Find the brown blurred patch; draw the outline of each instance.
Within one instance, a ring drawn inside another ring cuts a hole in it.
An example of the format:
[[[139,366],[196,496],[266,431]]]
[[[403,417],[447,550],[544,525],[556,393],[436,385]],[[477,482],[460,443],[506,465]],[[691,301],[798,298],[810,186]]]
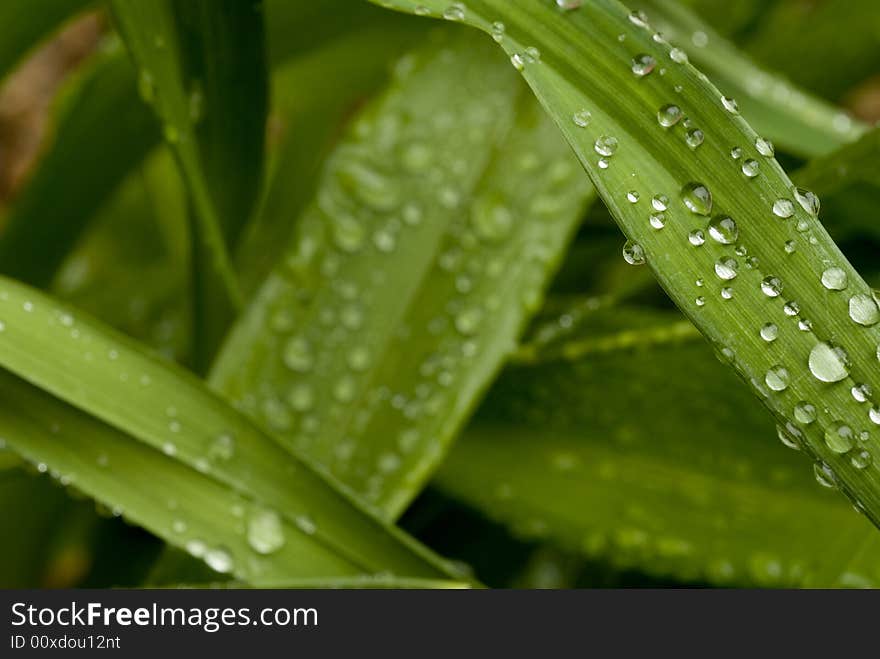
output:
[[[5,205],[12,199],[26,177],[38,154],[46,133],[48,113],[52,101],[66,75],[94,50],[104,29],[103,16],[96,12],[84,16],[67,25],[53,38],[30,55],[7,80],[0,90],[0,204]]]
[[[873,124],[880,121],[880,73],[864,81],[847,94],[846,103],[854,115],[868,123]]]

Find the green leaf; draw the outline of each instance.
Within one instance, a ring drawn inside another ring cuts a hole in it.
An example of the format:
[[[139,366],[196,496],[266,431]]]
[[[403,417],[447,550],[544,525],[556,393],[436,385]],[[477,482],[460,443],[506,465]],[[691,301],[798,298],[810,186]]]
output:
[[[242,301],[228,252],[248,218],[261,182],[267,97],[266,69],[261,3],[162,0],[149,3],[115,0],[112,6],[122,34],[137,66],[141,92],[147,101],[153,103],[162,122],[165,137],[175,153],[188,189],[193,212],[193,238],[194,318],[197,339],[195,361],[199,371],[206,368]]]
[[[632,261],[645,259],[671,298],[725,357],[779,419],[792,424],[806,453],[874,522],[880,522],[880,427],[871,419],[880,419],[880,407],[862,391],[880,391],[880,311],[870,289],[833,242],[817,218],[813,199],[798,191],[750,126],[738,115],[736,106],[689,64],[674,61],[670,44],[652,39],[653,32],[640,16],[631,14],[615,0],[595,0],[567,13],[544,1],[472,0],[465,5],[437,0],[418,2],[396,0],[382,4],[412,11],[418,6],[497,34],[503,46],[574,149],[606,205],[631,242],[625,251]],[[702,129],[705,141],[693,151],[686,141],[686,130]],[[759,330],[769,322],[777,326],[780,340],[767,344]],[[816,421],[798,421],[812,415],[794,414],[802,401],[817,408]],[[737,225],[721,232],[708,230],[728,216]],[[696,248],[687,236],[698,229],[706,241]],[[573,116],[584,110],[592,113],[586,129]],[[837,286],[823,286],[823,273],[834,267],[830,278]],[[733,146],[742,150],[738,159],[730,157]],[[492,24],[504,22],[504,34]]]
[[[636,8],[643,9],[665,38],[684,46],[693,63],[703,71],[722,92],[738,99],[743,114],[757,131],[794,154],[812,156],[825,153],[854,140],[866,131],[866,126],[830,104],[799,89],[786,79],[764,70],[685,7],[672,0],[640,0],[632,4]],[[700,46],[688,42],[687,36],[701,34]]]
[[[107,196],[143,158],[159,137],[158,124],[139,98],[129,63],[116,52],[102,55],[70,83],[57,114],[54,130],[55,138],[26,187],[7,216],[0,244],[0,269],[5,274],[38,286],[48,285],[62,261],[82,234],[89,221],[103,204]],[[82,167],[83,153],[101,154],[91,166]]]
[[[507,368],[439,472],[435,483],[446,492],[512,528],[520,536],[550,542],[588,558],[655,575],[725,585],[860,585],[880,583],[880,544],[845,571],[840,568],[868,534],[878,535],[866,520],[854,515],[847,504],[817,485],[796,453],[771,440],[776,433],[770,417],[712,354],[693,327],[675,313],[618,308],[585,317],[577,329],[543,346],[530,364]],[[816,571],[836,570],[827,582],[815,582]]]
[[[7,374],[3,379],[4,400],[11,401],[0,410],[2,433],[10,446],[33,462],[46,464],[81,490],[111,506],[120,506],[128,517],[178,547],[200,540],[216,551],[221,545],[232,559],[231,573],[255,583],[275,570],[275,577],[343,576],[384,571],[404,576],[434,578],[447,576],[443,566],[425,550],[392,527],[376,521],[342,491],[304,462],[295,459],[244,417],[237,413],[189,374],[144,353],[134,343],[47,296],[12,281],[2,280],[0,287],[0,317],[2,321],[0,365],[22,380]],[[283,523],[284,546],[262,562],[239,526],[249,521],[236,518],[235,502],[244,506],[246,515],[265,507]],[[209,564],[224,566],[225,554],[203,553],[195,548]],[[173,530],[179,514],[190,530],[181,534]],[[161,483],[162,497],[156,497],[156,484]],[[113,469],[104,468],[102,454]],[[167,496],[177,506],[169,510]]]
[[[0,41],[0,78],[4,78],[30,50],[36,44],[56,29],[70,17],[93,4],[92,0],[42,0],[37,11],[30,0],[5,0],[0,6],[0,23],[3,27],[3,37]]]
[[[430,476],[462,422],[512,346],[526,318],[537,308],[545,285],[573,231],[589,193],[586,181],[577,181],[577,164],[537,105],[523,96],[511,69],[486,46],[459,39],[430,46],[397,64],[398,82],[361,116],[327,163],[316,200],[299,221],[297,237],[232,334],[210,378],[213,385],[275,431],[288,446],[306,452],[391,518],[399,514]]]
[[[428,25],[420,21],[385,21],[377,25],[370,24],[277,67],[272,79],[273,91],[272,131],[274,135],[266,194],[257,212],[247,228],[236,254],[236,264],[245,293],[250,294],[264,281],[278,261],[291,239],[296,224],[290,220],[299,216],[313,196],[324,160],[340,136],[346,120],[357,106],[386,83],[390,74],[388,63],[398,57],[422,37]],[[393,16],[364,3],[370,15]],[[318,22],[322,25],[331,22],[325,19]]]

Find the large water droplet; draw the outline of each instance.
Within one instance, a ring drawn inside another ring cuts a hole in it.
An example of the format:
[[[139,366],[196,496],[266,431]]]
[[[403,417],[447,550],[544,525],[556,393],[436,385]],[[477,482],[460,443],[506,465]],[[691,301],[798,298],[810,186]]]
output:
[[[780,198],[775,201],[772,207],[773,214],[780,218],[785,219],[791,217],[794,213],[794,206],[791,200],[784,198]]]
[[[820,209],[820,199],[811,191],[796,187],[794,187],[792,191],[796,200],[803,209],[809,214],[814,217],[818,216]]]
[[[848,377],[848,361],[846,353],[843,349],[826,342],[815,344],[809,355],[808,364],[810,371],[816,379],[829,383],[838,382]]]
[[[763,340],[769,343],[774,341],[778,336],[778,327],[773,323],[767,323],[763,325],[760,331],[760,335]]]
[[[755,147],[758,152],[762,155],[766,157],[771,157],[775,155],[775,150],[773,144],[768,140],[762,137],[756,137],[755,143]]]
[[[722,280],[728,281],[734,279],[738,273],[738,263],[734,258],[726,257],[716,261],[714,268],[716,276]]]
[[[618,145],[618,139],[612,136],[603,135],[598,138],[597,139],[594,144],[594,150],[600,155],[608,157],[612,156],[617,151]]]

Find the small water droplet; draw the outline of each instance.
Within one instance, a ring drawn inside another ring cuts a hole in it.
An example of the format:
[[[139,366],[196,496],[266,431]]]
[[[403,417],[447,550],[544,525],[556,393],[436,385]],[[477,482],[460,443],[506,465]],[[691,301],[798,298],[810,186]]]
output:
[[[774,298],[779,296],[783,289],[783,285],[780,279],[774,276],[768,276],[763,279],[761,283],[761,290],[766,296]]]
[[[652,206],[655,210],[660,211],[666,211],[668,207],[669,200],[667,196],[662,194],[657,194],[652,199]]]
[[[640,195],[638,191],[634,190],[630,190],[626,196],[628,201],[633,204],[637,203],[640,199]]]
[[[266,555],[276,552],[284,545],[285,540],[282,521],[280,515],[272,509],[256,509],[249,517],[247,524],[247,540],[250,547],[259,554]]]
[[[677,47],[673,47],[670,51],[670,59],[676,63],[683,64],[688,62],[688,58],[687,53],[683,50]]]
[[[854,440],[854,434],[851,428],[842,422],[836,420],[826,431],[824,437],[826,446],[832,451],[839,454],[845,453],[852,449]]]
[[[612,156],[617,151],[618,145],[618,141],[615,137],[606,135],[598,137],[594,144],[594,150],[600,155],[608,157]]]
[[[767,323],[763,325],[760,331],[760,335],[763,340],[767,342],[773,342],[778,336],[778,327],[773,323]]]
[[[702,246],[705,242],[705,237],[703,231],[699,229],[696,229],[689,232],[688,236],[688,240],[692,246]]]
[[[205,551],[203,557],[204,561],[214,570],[222,574],[230,573],[233,568],[233,561],[231,556],[227,550],[221,547],[216,547]]]
[[[686,143],[691,149],[695,149],[703,144],[705,137],[703,131],[698,128],[692,128],[687,131],[685,139]]]
[[[772,391],[781,392],[788,388],[790,381],[790,372],[783,366],[777,365],[770,368],[765,375],[765,383]]]
[[[735,221],[731,217],[719,215],[713,218],[708,225],[709,235],[717,242],[721,244],[728,245],[735,243],[739,237],[738,228]]]
[[[800,423],[807,425],[812,424],[817,419],[817,412],[815,406],[806,401],[799,401],[794,408],[794,418]]]
[[[712,195],[708,188],[704,184],[697,182],[690,182],[683,186],[680,194],[683,204],[694,214],[706,216],[710,214],[712,207]]]
[[[831,467],[823,462],[818,462],[814,464],[814,475],[817,482],[823,487],[831,489],[837,489],[837,479]]]
[[[784,219],[790,218],[794,213],[794,206],[791,200],[784,198],[780,198],[775,201],[772,207],[773,214],[778,217]]]
[[[739,110],[738,105],[735,99],[725,96],[721,96],[721,102],[724,108],[730,113],[735,115],[739,114]]]
[[[715,262],[714,268],[716,276],[721,280],[728,281],[736,278],[738,271],[738,262],[734,259],[730,257],[725,257]]]
[[[591,112],[585,109],[581,109],[573,114],[572,120],[578,127],[585,128],[590,125],[591,119],[592,117]]]
[[[792,191],[796,200],[799,204],[807,213],[813,217],[817,217],[820,210],[820,199],[811,191],[796,187],[794,187]]]
[[[631,265],[642,265],[646,262],[646,258],[644,250],[641,245],[628,240],[624,245],[622,251],[624,260]]]
[[[861,470],[865,469],[871,465],[872,461],[872,455],[866,450],[862,449],[855,452],[853,454],[850,458],[851,465],[855,468]]]
[[[755,178],[759,174],[760,170],[760,165],[757,160],[751,159],[747,159],[742,162],[741,169],[742,173],[748,178]]]
[[[631,69],[634,74],[639,77],[643,77],[648,75],[656,68],[656,62],[655,58],[648,54],[637,54],[632,60],[631,65]]]
[[[755,142],[755,147],[758,153],[766,157],[773,157],[775,153],[774,146],[772,142],[762,137],[756,137]]]
[[[672,104],[667,104],[660,108],[657,113],[657,120],[661,127],[668,128],[674,126],[682,119],[682,112],[679,106]]]
[[[442,15],[444,19],[455,21],[463,21],[465,17],[465,8],[463,4],[456,2],[451,5],[444,10]]]

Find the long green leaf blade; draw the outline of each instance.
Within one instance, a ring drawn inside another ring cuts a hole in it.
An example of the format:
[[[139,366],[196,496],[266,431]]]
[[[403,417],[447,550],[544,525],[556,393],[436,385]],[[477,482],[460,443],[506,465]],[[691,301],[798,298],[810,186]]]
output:
[[[577,180],[576,165],[551,124],[531,100],[523,101],[513,72],[484,45],[458,39],[430,46],[398,64],[400,79],[381,100],[356,121],[353,130],[329,159],[316,200],[301,219],[299,234],[228,342],[211,377],[212,384],[278,433],[287,445],[304,450],[390,517],[400,513],[438,463],[453,435],[514,342],[526,316],[537,307],[544,286],[584,207],[589,186]]]
[[[270,507],[296,527],[290,545],[323,547],[363,572],[389,571],[400,575],[431,578],[444,575],[432,555],[390,526],[379,523],[303,461],[296,459],[187,373],[142,352],[136,344],[45,295],[6,279],[0,284],[0,366],[64,402],[101,421],[116,430],[72,433],[84,442],[95,442],[90,435],[105,436],[109,451],[119,430],[143,443],[115,441],[120,452],[150,449],[155,469],[162,468],[157,460],[164,455],[176,457],[175,479],[188,486],[181,473],[182,468],[213,484]],[[172,520],[158,528],[154,513],[139,497],[152,496],[144,486],[126,489],[111,475],[101,475],[98,462],[83,458],[63,442],[57,442],[40,431],[43,416],[28,417],[30,401],[38,406],[39,391],[16,391],[23,403],[4,406],[4,413],[15,433],[7,437],[11,446],[61,472],[91,471],[77,481],[79,487],[93,496],[127,495],[128,514],[170,541],[181,543],[167,536]],[[118,462],[136,468],[140,460],[125,452]],[[93,459],[101,442],[84,445]],[[155,485],[150,467],[136,481],[146,478]]]
[[[740,116],[734,100],[725,97],[691,65],[675,61],[671,45],[653,38],[649,24],[614,0],[597,0],[566,12],[545,1],[474,0],[466,3],[392,1],[381,4],[414,12],[420,6],[435,15],[469,23],[489,33],[501,31],[495,23],[506,24],[499,40],[573,147],[607,206],[630,240],[625,254],[634,262],[646,261],[672,299],[725,356],[777,417],[785,421],[821,471],[875,521],[880,524],[880,457],[880,409],[866,391],[880,391],[880,309],[868,285],[848,262],[817,219],[818,203],[806,193],[797,191],[768,148]],[[778,327],[780,340],[768,345],[759,332],[766,323]],[[689,144],[687,130],[701,129],[705,140],[693,150]],[[797,413],[806,403],[816,409],[816,415]],[[576,121],[582,111],[591,112],[591,122]],[[838,283],[823,286],[823,276]]]

